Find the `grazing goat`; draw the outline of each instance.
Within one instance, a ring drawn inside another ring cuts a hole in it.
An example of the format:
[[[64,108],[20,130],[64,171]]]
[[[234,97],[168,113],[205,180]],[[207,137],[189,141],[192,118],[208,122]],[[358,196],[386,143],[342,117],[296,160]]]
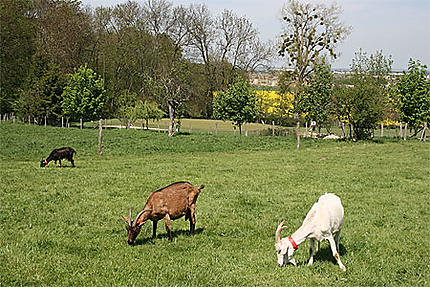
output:
[[[164,219],[169,239],[170,242],[172,239],[170,228],[170,220],[174,220],[180,218],[185,215],[185,220],[190,220],[190,233],[193,234],[195,230],[196,219],[195,218],[195,206],[197,198],[204,185],[202,185],[198,188],[194,187],[190,182],[177,182],[153,192],[150,194],[142,211],[141,210],[133,221],[132,218],[132,209],[130,205],[129,218],[122,216],[127,223],[126,228],[128,232],[128,244],[132,245],[140,232],[141,228],[146,222],[148,219],[153,221],[153,238],[156,238],[157,221],[164,218]]]
[[[344,218],[344,210],[339,197],[333,194],[326,194],[321,196],[317,202],[312,207],[306,216],[301,227],[288,238],[280,238],[282,230],[288,227],[284,226],[285,220],[284,220],[278,225],[275,236],[275,248],[277,252],[277,261],[279,266],[283,266],[285,262],[284,258],[287,257],[287,262],[291,263],[296,266],[296,263],[293,257],[293,253],[297,249],[299,244],[303,243],[308,237],[310,240],[310,257],[308,263],[309,266],[313,264],[314,244],[316,239],[318,243],[318,252],[319,250],[319,243],[324,239],[328,240],[334,257],[342,270],[346,271],[345,267],[342,263],[338,252],[340,235]],[[332,238],[335,233],[335,239]]]
[[[58,160],[60,164],[60,167],[62,167],[61,159],[66,159],[70,161],[72,165],[72,167],[75,167],[74,163],[73,156],[76,152],[73,148],[69,147],[61,147],[63,148],[54,149],[50,154],[45,160],[42,158],[40,163],[40,167],[45,167],[50,161],[54,160],[56,165]]]

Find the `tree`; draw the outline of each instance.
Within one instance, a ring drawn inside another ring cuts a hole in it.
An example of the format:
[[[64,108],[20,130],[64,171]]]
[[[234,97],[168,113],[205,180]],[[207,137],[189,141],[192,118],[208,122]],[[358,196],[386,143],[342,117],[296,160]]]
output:
[[[258,113],[258,106],[256,96],[248,82],[242,79],[237,79],[234,83],[230,84],[225,92],[219,92],[214,99],[213,103],[214,111],[214,116],[216,119],[227,120],[231,120],[234,125],[238,127],[241,134],[243,124],[245,123],[254,121]]]
[[[294,82],[293,86],[295,98],[294,105],[297,119],[299,115],[301,96],[307,79],[323,55],[327,55],[333,58],[337,57],[335,50],[336,46],[345,39],[352,29],[345,25],[339,20],[339,16],[342,12],[340,7],[336,4],[331,5],[303,3],[298,0],[290,0],[282,10],[283,18],[285,22],[284,32],[281,36],[283,40],[279,52],[280,56],[287,56],[287,63],[294,68],[294,72],[288,77],[283,78]],[[297,137],[297,148],[300,148],[299,122],[298,120],[296,129]]]
[[[20,94],[19,109],[19,113],[24,117],[30,116],[37,119],[41,119],[45,117],[49,123],[56,123],[62,114],[62,110],[61,103],[63,90],[66,84],[66,77],[62,72],[59,66],[48,62],[44,57],[40,56],[41,57],[33,57],[33,62],[31,66],[31,70],[27,79],[24,87]]]
[[[271,59],[272,55],[273,45],[269,43],[263,43],[259,38],[258,32],[247,18],[238,16],[231,11],[225,10],[219,15],[215,17],[211,14],[206,5],[191,5],[188,9],[186,20],[189,37],[188,43],[185,47],[184,52],[185,56],[192,61],[202,64],[204,67],[205,80],[207,84],[206,97],[207,106],[206,109],[206,117],[212,116],[212,102],[214,92],[225,89],[242,71],[247,71],[255,69],[260,66],[268,63]]]
[[[173,66],[168,74],[164,75],[160,82],[161,84],[162,90],[161,94],[168,106],[169,116],[169,123],[168,134],[170,137],[174,135],[174,129],[176,114],[179,107],[183,104],[189,100],[192,94],[189,92],[190,88],[189,76],[191,72],[189,63],[185,61],[181,62],[178,62]]]
[[[294,67],[295,77],[299,84],[303,84],[304,82],[314,69],[315,65],[320,59],[322,55],[327,54],[333,58],[337,57],[335,49],[339,43],[343,41],[352,29],[340,22],[339,17],[342,11],[340,7],[336,3],[330,6],[326,6],[322,4],[317,4],[303,3],[297,0],[290,0],[282,11],[285,26],[284,32],[281,36],[283,40],[279,53],[282,56],[287,56],[289,64]]]
[[[130,92],[127,90],[123,90],[121,94],[120,95],[116,97],[116,107],[117,109],[115,115],[120,119],[121,123],[126,125],[126,129],[130,127],[131,122],[134,122],[136,118],[134,116],[135,112],[135,108],[137,101],[137,95],[136,93]]]
[[[32,11],[34,19],[37,19],[37,50],[39,54],[44,54],[52,62],[56,64],[66,73],[71,73],[73,70],[89,60],[94,45],[93,36],[91,28],[91,16],[88,11],[81,7],[81,2],[77,0],[33,0],[34,6]]]
[[[363,140],[371,137],[373,131],[377,126],[378,121],[382,120],[384,116],[384,108],[388,99],[388,75],[391,70],[392,59],[383,55],[380,50],[375,54],[369,55],[361,50],[356,53],[351,66],[352,73],[350,81],[352,85],[348,86],[343,86],[336,91],[334,100],[335,106],[335,110],[339,113],[338,117],[345,117],[349,122],[351,131],[350,136],[357,140]]]
[[[94,120],[99,119],[102,115],[106,98],[105,97],[104,83],[102,78],[85,65],[75,69],[75,74],[69,74],[68,82],[62,95],[63,97],[62,106],[64,115],[70,118],[75,119]]]
[[[314,120],[317,124],[319,131],[322,125],[326,124],[331,110],[331,99],[333,91],[331,67],[328,64],[318,64],[309,80],[308,85],[303,93],[300,105],[300,111],[305,114],[305,118],[308,120]]]
[[[15,104],[18,99],[19,91],[30,70],[32,56],[35,50],[35,21],[28,13],[32,7],[32,1],[28,0],[2,0],[0,3],[0,92],[0,113],[13,112]]]
[[[404,73],[397,84],[396,88],[398,96],[398,107],[400,111],[400,120],[407,122],[410,126],[416,130],[422,125],[430,120],[430,82],[426,80],[427,70],[427,66],[422,64],[417,59],[417,62],[410,58],[408,66],[408,71]]]
[[[145,120],[146,125],[146,129],[150,129],[148,124],[149,120],[159,120],[164,116],[164,112],[160,109],[159,109],[157,104],[155,102],[145,101],[138,101],[135,106],[133,110],[133,117],[134,119],[138,119],[140,118]]]

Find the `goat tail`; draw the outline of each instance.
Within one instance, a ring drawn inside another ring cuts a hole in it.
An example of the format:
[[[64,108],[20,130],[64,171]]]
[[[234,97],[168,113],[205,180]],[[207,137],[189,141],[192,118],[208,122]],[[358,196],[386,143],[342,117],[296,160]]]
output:
[[[198,186],[198,189],[199,191],[203,189],[203,188],[206,186],[202,184],[199,188]]]

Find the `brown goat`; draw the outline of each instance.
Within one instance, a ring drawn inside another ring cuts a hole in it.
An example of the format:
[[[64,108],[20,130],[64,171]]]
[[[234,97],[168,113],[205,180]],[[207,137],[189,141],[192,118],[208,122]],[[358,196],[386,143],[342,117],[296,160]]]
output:
[[[170,228],[170,220],[174,220],[180,218],[185,215],[185,220],[190,220],[190,233],[193,234],[195,230],[196,219],[195,218],[195,206],[197,198],[204,185],[197,188],[188,182],[177,182],[153,192],[149,196],[145,205],[142,211],[141,210],[133,221],[132,218],[132,209],[130,205],[129,218],[122,216],[127,223],[126,228],[128,232],[128,244],[132,245],[140,232],[141,228],[146,222],[148,219],[153,221],[153,238],[156,238],[157,221],[164,218],[164,219],[169,239],[170,242],[172,239]]]

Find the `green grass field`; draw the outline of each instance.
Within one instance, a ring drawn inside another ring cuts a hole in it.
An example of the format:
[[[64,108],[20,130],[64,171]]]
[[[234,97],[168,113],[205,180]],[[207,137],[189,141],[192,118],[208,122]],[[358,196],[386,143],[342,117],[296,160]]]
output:
[[[293,137],[213,135],[209,134],[180,135],[170,139],[164,133],[136,130],[104,130],[104,156],[97,156],[97,129],[67,129],[1,123],[0,129],[0,286],[298,286],[428,286],[430,282],[430,149],[429,143],[388,139],[355,143],[306,139],[302,141],[302,150],[296,151]],[[281,219],[286,218],[289,227],[282,235],[287,236],[300,226],[307,212],[318,197],[330,191],[341,197],[345,210],[345,221],[342,233],[340,256],[348,272],[342,272],[332,258],[328,242],[323,242],[312,267],[305,266],[309,253],[309,241],[304,242],[294,254],[299,266],[277,267],[274,240],[275,229]],[[158,238],[151,240],[152,224],[144,226],[135,246],[128,246],[125,224],[120,215],[127,215],[130,203],[134,208],[134,214],[143,206],[149,193],[172,182],[186,180],[196,185],[206,184],[197,202],[197,223],[195,236],[188,236],[188,223],[181,219],[171,222],[174,240],[169,244],[162,221],[158,226]],[[71,146],[78,150],[75,159],[76,168],[55,168],[52,162],[47,168],[39,168],[40,157],[49,155],[52,148]]]

